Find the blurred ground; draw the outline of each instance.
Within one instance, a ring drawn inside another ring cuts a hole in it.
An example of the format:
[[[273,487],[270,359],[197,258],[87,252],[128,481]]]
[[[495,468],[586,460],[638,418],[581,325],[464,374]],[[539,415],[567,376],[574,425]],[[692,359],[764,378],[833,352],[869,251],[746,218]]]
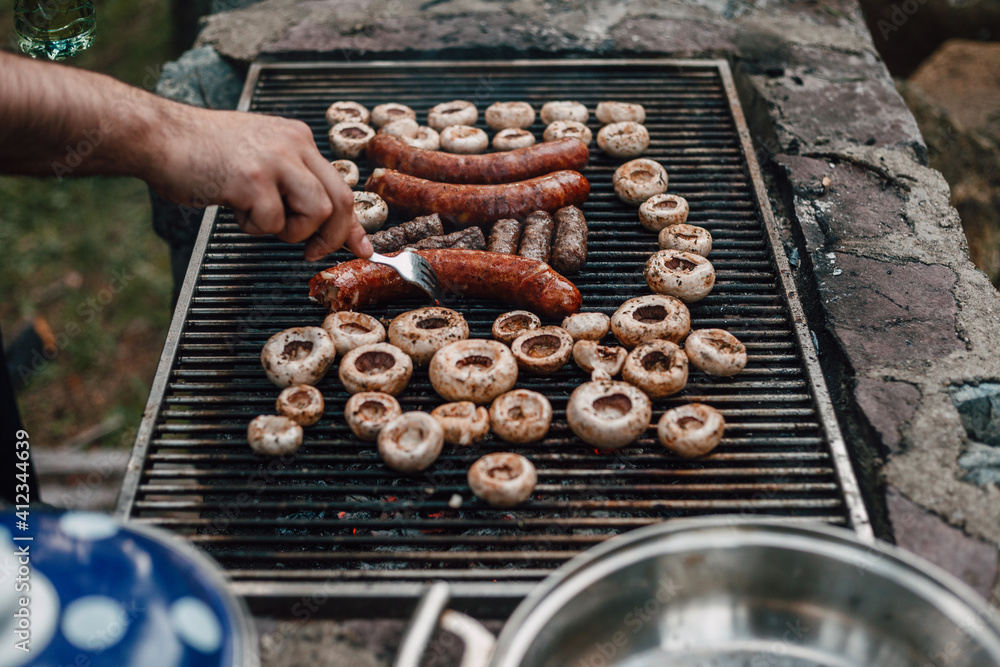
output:
[[[0,325],[8,341],[29,318],[41,315],[49,322],[60,352],[53,362],[37,359],[33,367],[20,369],[27,386],[18,395],[22,414],[34,446],[91,445],[129,447],[142,412],[169,321],[171,286],[167,248],[152,232],[147,187],[139,180],[116,178],[68,179],[64,180],[0,177]],[[169,0],[97,0],[98,28],[94,46],[70,64],[106,73],[147,89],[155,84],[161,64],[173,57]],[[11,50],[13,1],[0,4],[0,48]]]

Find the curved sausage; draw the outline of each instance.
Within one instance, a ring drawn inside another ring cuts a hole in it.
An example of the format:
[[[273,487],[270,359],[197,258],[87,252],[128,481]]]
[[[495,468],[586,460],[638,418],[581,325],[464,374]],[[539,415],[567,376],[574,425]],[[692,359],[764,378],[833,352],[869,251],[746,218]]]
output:
[[[528,147],[505,152],[474,155],[461,155],[412,147],[397,137],[381,133],[368,142],[366,149],[368,158],[375,166],[390,168],[424,179],[442,182],[470,184],[498,184],[519,181],[562,170],[580,170],[588,163],[589,149],[582,141],[572,138],[540,143]]]
[[[518,247],[521,234],[521,225],[519,221],[515,219],[501,219],[494,223],[489,239],[487,250],[494,252],[506,254],[517,254]]]
[[[375,170],[366,183],[365,189],[380,195],[392,209],[415,215],[437,212],[442,218],[459,226],[482,225],[504,218],[523,219],[534,210],[543,210],[551,213],[567,205],[580,205],[587,199],[591,185],[581,173],[566,170],[523,181],[500,185],[466,185],[434,182],[405,174],[395,170],[379,168]]]
[[[548,262],[551,252],[551,244],[554,228],[553,217],[544,211],[536,211],[527,216],[518,250],[520,256],[542,262]]]
[[[430,262],[437,275],[444,294],[457,294],[469,298],[484,298],[500,300],[517,308],[529,310],[543,317],[557,319],[579,311],[582,297],[575,285],[546,264],[521,257],[475,250],[454,249],[415,251]],[[310,296],[331,311],[360,309],[373,304],[422,295],[419,289],[404,281],[392,268],[356,258],[325,270],[310,279]]]
[[[575,206],[569,206],[558,210],[555,214],[555,238],[550,259],[551,264],[557,271],[567,274],[575,274],[586,263],[587,251],[588,227],[582,211]]]

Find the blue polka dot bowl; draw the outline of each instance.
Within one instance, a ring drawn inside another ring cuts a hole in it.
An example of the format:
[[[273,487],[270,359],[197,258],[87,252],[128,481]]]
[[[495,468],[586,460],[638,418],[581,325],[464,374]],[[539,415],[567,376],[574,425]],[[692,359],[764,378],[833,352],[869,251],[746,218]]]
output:
[[[182,540],[163,531],[138,524],[123,525],[106,515],[81,512],[51,513],[34,510],[26,517],[0,512],[0,635],[0,665],[7,667],[36,666],[71,667],[235,667],[256,663],[256,633],[244,604],[230,592],[218,566],[204,554]]]

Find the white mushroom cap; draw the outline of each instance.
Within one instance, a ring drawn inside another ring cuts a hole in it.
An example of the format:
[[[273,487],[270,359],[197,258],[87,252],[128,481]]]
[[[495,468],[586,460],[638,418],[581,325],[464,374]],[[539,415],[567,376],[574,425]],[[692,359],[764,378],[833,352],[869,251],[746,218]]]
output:
[[[351,396],[345,404],[344,413],[345,420],[353,433],[360,439],[368,441],[374,441],[385,424],[402,414],[400,405],[394,397],[383,392],[359,392]]]
[[[351,311],[339,311],[329,314],[324,320],[322,326],[330,335],[334,343],[338,355],[342,356],[351,350],[362,345],[376,343],[384,341],[386,336],[385,328],[378,320],[371,316],[363,313]]]
[[[650,231],[657,232],[669,226],[686,222],[689,212],[689,206],[686,199],[677,195],[669,194],[657,194],[652,196],[640,205],[639,216],[642,226]]]
[[[331,161],[332,166],[337,170],[346,184],[350,187],[356,186],[359,180],[359,170],[357,166],[353,161],[344,159]]]
[[[722,329],[699,329],[691,332],[685,342],[685,350],[691,363],[705,372],[713,375],[724,376],[732,376],[742,371],[747,362],[747,355],[745,346],[731,333]]]
[[[614,449],[627,445],[641,436],[650,423],[651,407],[649,399],[641,390],[627,383],[618,381],[591,381],[578,386],[570,396],[566,411],[567,420],[574,433],[585,442],[602,449]]]
[[[393,319],[388,328],[389,341],[398,347],[411,357],[417,365],[425,366],[439,349],[452,342],[467,339],[469,335],[469,327],[463,315],[457,311],[441,307],[434,306],[421,308],[403,313]]]
[[[252,420],[248,425],[247,434],[248,441],[252,449],[257,453],[274,456],[289,454],[297,450],[301,446],[303,439],[303,427],[288,417],[277,415],[260,415]]]
[[[525,389],[515,389],[501,395],[494,400],[489,410],[490,422],[495,434],[504,441],[517,444],[525,444],[537,441],[545,437],[549,429],[552,416],[551,404],[545,396],[537,392]]]
[[[569,120],[564,121],[554,121],[547,125],[543,133],[543,141],[554,141],[560,139],[572,137],[577,138],[589,145],[593,138],[592,131],[584,124],[580,122]]]
[[[534,122],[536,114],[531,105],[525,102],[496,102],[487,108],[484,115],[487,125],[494,130],[513,128],[521,129],[529,127]]]
[[[534,134],[528,130],[513,128],[508,128],[499,131],[494,137],[492,143],[493,148],[498,151],[506,151],[529,147],[535,144],[536,140]]]
[[[671,249],[689,252],[705,257],[712,251],[712,236],[707,229],[693,225],[681,223],[662,228],[658,236],[658,244],[661,249]]]
[[[442,450],[444,438],[443,429],[429,413],[414,411],[404,413],[388,422],[380,431],[377,438],[379,454],[389,467],[400,472],[415,472],[424,470],[434,462]]]
[[[386,134],[399,137],[405,140],[416,137],[420,127],[417,121],[413,118],[404,117],[382,125],[378,131],[379,134]]]
[[[489,146],[489,137],[482,129],[465,125],[451,125],[441,130],[440,137],[441,146],[445,151],[458,154],[477,154],[486,151]]]
[[[468,401],[460,401],[441,405],[432,410],[431,414],[438,422],[443,430],[445,442],[452,445],[467,446],[482,439],[489,433],[490,421],[489,414],[485,407],[477,406],[473,403]]]
[[[618,197],[626,203],[638,206],[654,195],[661,194],[667,190],[668,176],[664,167],[654,160],[643,158],[639,158],[625,163],[617,168],[612,178],[614,189]]]
[[[620,372],[627,356],[627,350],[616,346],[604,346],[593,340],[577,340],[573,348],[573,357],[578,366],[587,373],[591,373],[594,380],[601,379],[609,380]]]
[[[294,327],[271,336],[264,346],[261,353],[261,362],[267,376],[275,385],[282,388],[299,384],[315,384],[323,377],[329,367],[335,360],[336,352],[332,337],[321,327]]]
[[[365,149],[369,141],[375,134],[374,130],[366,124],[355,122],[340,122],[333,126],[328,133],[330,144],[336,157],[351,159],[357,158]]]
[[[353,101],[338,101],[330,105],[325,114],[327,123],[332,126],[342,122],[355,122],[366,124],[369,122],[370,115],[368,110],[365,106]]]
[[[586,106],[579,102],[575,101],[551,101],[546,103],[541,107],[540,115],[542,122],[547,125],[555,121],[564,120],[569,120],[584,123],[588,120],[589,112]]]
[[[690,311],[679,299],[667,295],[653,294],[630,299],[623,303],[611,318],[611,331],[623,345],[630,348],[648,340],[661,339],[679,342],[690,332]]]
[[[428,126],[440,131],[452,125],[474,125],[478,118],[478,111],[475,105],[470,102],[462,100],[456,100],[435,105],[428,111]]]
[[[597,104],[595,115],[603,125],[629,121],[637,123],[644,123],[646,116],[644,107],[640,104],[629,103],[614,101],[604,101]]]
[[[439,149],[441,145],[440,134],[435,129],[425,126],[419,126],[413,137],[402,137],[403,141],[409,145],[420,149],[435,151]]]
[[[523,310],[509,311],[501,315],[495,320],[492,326],[492,334],[494,338],[508,345],[525,331],[541,328],[541,319],[532,312]]]
[[[563,320],[561,326],[576,340],[588,340],[599,341],[608,333],[610,326],[610,318],[606,314],[598,312],[580,312],[568,316]]]
[[[500,342],[490,340],[470,339],[448,344],[436,352],[429,365],[429,378],[435,390],[448,401],[471,401],[478,404],[488,403],[514,386],[518,372],[517,364],[510,350]]]
[[[571,357],[574,339],[567,331],[559,327],[551,326],[546,326],[537,329],[524,332],[511,343],[511,351],[517,361],[518,366],[523,370],[536,375],[549,375],[556,372],[566,364]]]
[[[467,478],[470,488],[477,497],[495,507],[513,507],[529,498],[537,483],[537,472],[532,463],[524,457],[513,453],[499,452],[485,455],[473,464],[468,471]]]
[[[384,225],[388,216],[388,207],[385,201],[376,193],[356,190],[353,194],[354,198],[354,211],[359,223],[369,234],[377,231]]]
[[[339,376],[345,390],[352,394],[365,391],[380,391],[394,396],[402,392],[408,383],[413,371],[413,366],[411,358],[397,347],[388,343],[375,343],[357,347],[346,354],[340,362]]]
[[[597,141],[599,148],[611,157],[627,159],[638,157],[649,147],[650,137],[646,127],[635,122],[628,121],[613,123],[605,126],[598,132]]]
[[[624,380],[640,388],[651,398],[662,398],[681,391],[687,382],[688,376],[688,360],[683,350],[674,342],[663,340],[656,340],[643,343],[632,350],[626,359],[622,369],[622,376]]]
[[[287,417],[303,426],[312,425],[319,421],[323,414],[325,406],[323,395],[316,387],[309,385],[295,385],[286,388],[280,393],[276,401],[276,412],[280,415]]]
[[[414,110],[408,106],[397,103],[384,103],[374,107],[371,112],[371,123],[375,128],[380,128],[389,123],[405,118],[416,120],[416,114]]]
[[[667,249],[656,252],[647,260],[644,271],[644,276],[648,285],[654,292],[677,297],[686,303],[691,303],[702,299],[710,293],[715,283],[715,271],[711,262],[702,256],[687,252]]]
[[[719,411],[705,404],[692,403],[667,410],[658,422],[657,433],[660,443],[673,453],[686,458],[704,456],[717,446],[721,440],[725,429],[725,420]]]

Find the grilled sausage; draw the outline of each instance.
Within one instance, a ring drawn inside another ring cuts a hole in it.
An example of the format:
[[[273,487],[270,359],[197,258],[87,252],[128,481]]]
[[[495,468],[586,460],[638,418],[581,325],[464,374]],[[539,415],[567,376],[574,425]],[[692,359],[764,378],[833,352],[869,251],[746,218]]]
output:
[[[468,298],[489,298],[499,300],[516,308],[529,310],[543,317],[557,319],[579,311],[581,296],[575,285],[546,264],[517,256],[462,249],[417,250],[416,252],[430,262],[438,277],[443,293],[463,295]],[[310,279],[310,296],[331,311],[363,309],[367,306],[423,294],[419,289],[404,281],[392,268],[356,258],[325,270]]]
[[[586,263],[588,231],[587,223],[582,211],[574,205],[559,209],[555,214],[555,239],[550,260],[551,265],[558,271],[565,274],[575,274]]]
[[[432,249],[455,248],[485,250],[486,246],[485,238],[481,229],[477,227],[472,227],[457,231],[447,235],[432,236],[407,245],[406,247],[416,249]]]
[[[487,251],[506,254],[517,254],[521,233],[521,225],[519,221],[515,219],[502,219],[494,223],[490,236]]]
[[[483,225],[504,218],[522,219],[535,210],[553,212],[565,206],[582,204],[589,196],[590,184],[579,172],[564,170],[528,180],[500,185],[467,185],[433,182],[405,174],[395,170],[379,168],[375,170],[366,183],[365,189],[378,194],[387,202],[392,210],[399,210],[415,215],[437,212],[443,219],[460,227]]]
[[[460,155],[416,148],[396,137],[380,134],[369,141],[366,148],[368,158],[375,166],[393,169],[424,179],[442,182],[473,184],[495,184],[515,182],[562,170],[580,170],[588,163],[589,151],[585,144],[571,138],[539,144],[506,152],[477,155]]]
[[[444,231],[440,218],[437,214],[433,214],[416,218],[415,219],[369,235],[370,240],[376,252],[383,253],[398,251],[408,244],[416,242],[427,237],[443,235]]]
[[[518,250],[520,256],[542,262],[548,262],[551,252],[551,243],[554,227],[553,217],[544,211],[535,211],[527,217]]]

